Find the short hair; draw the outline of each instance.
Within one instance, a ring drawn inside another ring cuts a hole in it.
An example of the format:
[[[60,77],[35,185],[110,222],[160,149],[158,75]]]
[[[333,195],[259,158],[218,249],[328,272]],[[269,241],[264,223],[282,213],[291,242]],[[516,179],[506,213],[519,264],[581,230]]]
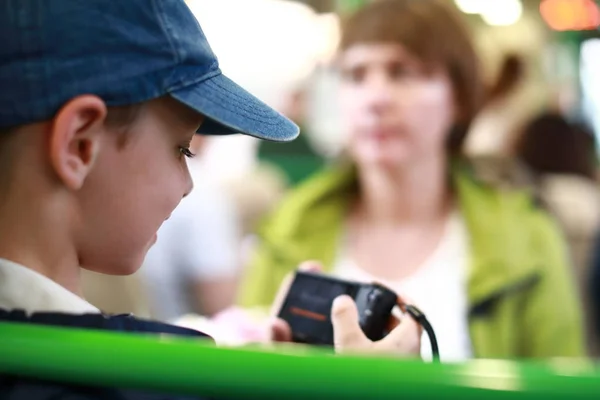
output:
[[[143,107],[143,103],[138,104],[108,108],[107,113],[106,122],[107,126],[115,132],[117,136],[117,146],[122,149],[127,145],[131,136],[129,129],[135,121]],[[0,200],[6,195],[6,191],[9,190],[10,172],[12,165],[14,154],[10,149],[14,137],[23,126],[2,127],[0,129]]]
[[[448,149],[451,154],[460,154],[471,123],[478,112],[484,97],[484,87],[478,58],[467,28],[456,11],[439,0],[379,0],[368,4],[347,18],[342,24],[342,34],[339,50],[344,51],[356,44],[381,43],[397,43],[403,46],[432,69],[441,67],[447,72],[452,85],[459,114],[448,140]]]
[[[11,126],[9,127],[4,127],[0,128],[0,140],[4,137],[8,136],[14,132],[18,127]]]
[[[119,146],[124,146],[127,142],[128,135],[125,134],[129,131],[129,128],[136,120],[143,106],[143,103],[130,105],[111,107],[107,109],[106,123],[108,127],[119,132]],[[8,127],[0,128],[0,144],[2,139],[10,136],[16,132],[21,126],[12,126]]]
[[[105,122],[109,128],[115,130],[118,134],[118,143],[119,147],[125,147],[130,138],[129,129],[136,121],[143,107],[143,103],[130,105],[113,107],[108,108]]]

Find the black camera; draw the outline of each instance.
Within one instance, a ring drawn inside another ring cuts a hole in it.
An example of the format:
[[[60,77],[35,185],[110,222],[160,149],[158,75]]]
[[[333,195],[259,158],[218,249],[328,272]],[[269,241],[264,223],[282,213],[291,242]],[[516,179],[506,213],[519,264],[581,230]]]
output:
[[[363,331],[368,338],[374,341],[382,339],[388,333],[392,319],[392,309],[397,305],[398,297],[394,292],[381,285],[352,282],[312,273],[297,271],[278,316],[290,324],[293,342],[315,345],[333,346],[333,329],[330,316],[333,302],[335,298],[341,295],[348,295],[356,302],[359,314],[359,323]]]

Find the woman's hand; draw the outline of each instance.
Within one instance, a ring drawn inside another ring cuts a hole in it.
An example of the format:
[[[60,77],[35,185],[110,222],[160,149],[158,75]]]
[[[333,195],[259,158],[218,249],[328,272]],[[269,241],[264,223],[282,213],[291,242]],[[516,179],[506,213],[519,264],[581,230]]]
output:
[[[337,353],[391,354],[406,356],[419,356],[420,352],[422,328],[409,316],[404,317],[386,337],[379,341],[374,342],[367,338],[360,327],[357,307],[353,299],[344,295],[335,299],[332,307],[331,316],[334,333],[334,344]],[[273,342],[291,342],[292,335],[290,327],[283,319],[273,318],[270,324],[270,337]],[[273,304],[271,314],[275,316],[284,301],[294,276],[290,274],[283,282]],[[318,262],[309,261],[302,264],[299,269],[304,271],[317,272],[323,271]]]
[[[279,289],[271,308],[270,335],[270,340],[273,342],[291,342],[292,338],[291,330],[286,321],[276,317],[284,301],[294,278],[294,274],[288,274],[283,281]],[[299,265],[298,270],[308,272],[318,273],[322,271],[322,266],[317,261],[307,261]]]
[[[372,341],[366,337],[359,324],[359,315],[355,302],[349,296],[343,295],[335,299],[333,304],[331,316],[333,327],[335,348],[337,353],[354,353],[377,354],[393,354],[405,356],[420,356],[422,330],[419,324],[409,316],[404,317],[387,336],[378,341]]]

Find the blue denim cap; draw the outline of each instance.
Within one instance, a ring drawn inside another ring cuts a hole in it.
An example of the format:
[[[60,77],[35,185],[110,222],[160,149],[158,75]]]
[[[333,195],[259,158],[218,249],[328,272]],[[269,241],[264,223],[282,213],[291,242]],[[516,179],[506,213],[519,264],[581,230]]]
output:
[[[93,94],[103,99],[108,106],[130,105],[169,95],[207,117],[199,132],[205,134],[223,134],[242,133],[259,138],[276,141],[290,141],[298,135],[299,129],[294,123],[252,95],[222,74],[217,60],[198,22],[183,0],[0,0],[0,129],[51,119],[64,104],[78,95]],[[232,27],[231,35],[243,34]]]

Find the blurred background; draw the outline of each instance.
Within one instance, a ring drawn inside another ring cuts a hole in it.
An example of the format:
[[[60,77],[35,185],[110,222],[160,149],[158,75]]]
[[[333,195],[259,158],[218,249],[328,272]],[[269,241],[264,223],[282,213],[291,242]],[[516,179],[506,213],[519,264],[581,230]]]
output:
[[[292,119],[301,127],[301,137],[290,144],[265,143],[245,136],[198,138],[194,163],[196,190],[179,206],[183,222],[167,222],[140,273],[128,278],[110,278],[90,274],[87,291],[89,300],[109,312],[129,312],[171,321],[190,315],[215,316],[234,304],[240,279],[256,244],[256,234],[263,218],[275,210],[285,196],[343,153],[344,131],[336,94],[340,81],[333,65],[341,35],[341,17],[378,0],[187,0],[219,59],[222,71],[267,103]],[[592,326],[598,313],[589,284],[592,279],[595,245],[600,219],[597,174],[598,139],[600,131],[600,7],[595,0],[447,0],[448,6],[461,13],[480,59],[486,83],[505,73],[511,88],[482,110],[472,123],[464,149],[468,157],[499,160],[514,158],[513,145],[536,121],[550,131],[557,123],[537,120],[543,116],[558,117],[569,126],[562,136],[583,132],[594,171],[585,173],[585,184],[548,189],[548,203],[558,204],[555,214],[566,238],[585,307],[591,348],[598,348],[597,329]],[[573,158],[589,156],[582,153],[571,153]],[[236,315],[238,323],[248,317]],[[557,157],[544,150],[549,159]]]
[[[368,0],[315,0],[311,1],[271,0],[188,0],[188,4],[198,17],[213,48],[220,60],[223,71],[236,79],[269,104],[284,112],[293,112],[286,108],[298,106],[292,103],[297,90],[305,91],[303,121],[309,141],[321,154],[336,153],[340,137],[332,85],[336,84],[334,75],[329,73],[328,64],[333,57],[340,34],[340,13],[351,12],[366,4]],[[556,107],[570,117],[584,119],[593,124],[597,135],[600,129],[599,114],[600,101],[599,78],[592,76],[600,61],[600,34],[598,30],[600,16],[596,2],[592,0],[507,0],[493,1],[473,0],[447,1],[464,13],[488,77],[493,77],[498,71],[502,58],[508,53],[518,53],[527,63],[527,74],[516,93],[512,94],[511,107],[521,113],[518,119],[524,119],[547,107]],[[243,172],[249,164],[256,161],[257,141],[229,138],[214,141],[206,155],[207,161],[219,174],[232,175]],[[507,138],[490,134],[478,137],[472,145],[477,152]],[[233,150],[239,153],[239,157],[230,157]],[[227,156],[222,156],[221,147]]]

